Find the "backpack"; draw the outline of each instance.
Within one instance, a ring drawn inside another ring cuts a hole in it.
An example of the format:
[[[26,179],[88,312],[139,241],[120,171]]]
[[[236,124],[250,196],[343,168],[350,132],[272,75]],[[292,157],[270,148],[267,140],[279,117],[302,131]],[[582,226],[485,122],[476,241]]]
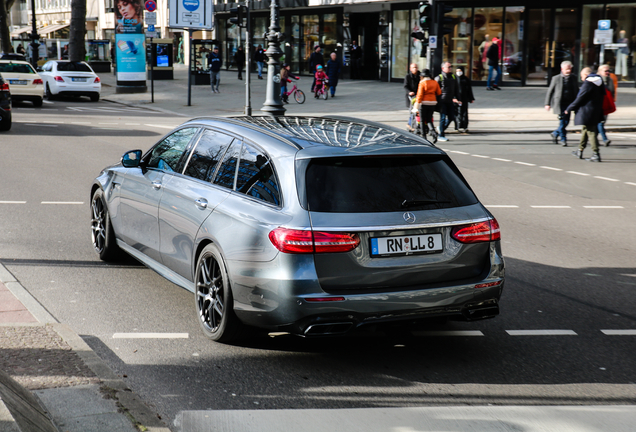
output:
[[[616,107],[611,93],[609,89],[605,88],[605,93],[604,95],[602,109],[604,117],[616,111]]]

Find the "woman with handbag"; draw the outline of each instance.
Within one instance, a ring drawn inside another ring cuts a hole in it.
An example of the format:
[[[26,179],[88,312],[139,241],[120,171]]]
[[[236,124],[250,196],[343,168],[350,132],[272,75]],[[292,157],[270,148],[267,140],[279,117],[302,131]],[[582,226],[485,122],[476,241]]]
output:
[[[432,117],[438,103],[438,99],[442,93],[439,85],[436,81],[432,79],[432,75],[429,69],[424,69],[421,73],[421,79],[419,84],[415,103],[419,105],[421,132],[422,136],[426,137],[426,133],[430,133],[434,144],[437,140],[437,134],[432,124]]]

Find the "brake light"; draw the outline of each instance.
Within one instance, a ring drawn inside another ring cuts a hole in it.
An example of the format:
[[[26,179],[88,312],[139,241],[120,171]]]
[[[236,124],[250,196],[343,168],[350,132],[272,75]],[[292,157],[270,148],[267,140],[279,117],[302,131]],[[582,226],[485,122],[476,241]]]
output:
[[[6,83],[0,84],[0,91],[8,91],[10,90],[9,85],[9,84],[5,82]]]
[[[504,280],[500,280],[498,281],[486,283],[477,284],[474,288],[478,288],[476,289],[483,288],[488,288],[498,286],[502,284]]]
[[[94,81],[94,83],[100,83],[101,81],[99,77],[96,77]]]
[[[36,78],[38,79],[34,79],[33,82],[34,85],[39,85],[43,84],[43,83],[42,79]]]
[[[64,79],[60,76],[55,76],[54,79],[57,82],[64,82]]]
[[[269,238],[273,245],[281,252],[294,254],[315,253],[327,253],[348,252],[356,248],[360,242],[359,236],[356,234],[344,233],[316,232],[309,230],[297,230],[282,228],[278,228],[270,232]]]
[[[451,236],[456,240],[462,243],[471,243],[486,242],[500,240],[500,228],[498,222],[494,218],[487,221],[466,225],[457,226],[452,229]]]

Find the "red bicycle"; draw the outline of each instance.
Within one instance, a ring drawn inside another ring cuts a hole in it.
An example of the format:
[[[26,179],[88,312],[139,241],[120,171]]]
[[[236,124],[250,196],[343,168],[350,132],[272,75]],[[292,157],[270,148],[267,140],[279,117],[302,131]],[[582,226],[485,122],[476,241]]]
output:
[[[287,100],[289,96],[293,94],[294,100],[299,104],[301,104],[305,102],[305,95],[303,91],[297,88],[296,84],[294,82],[292,89],[289,91],[285,93],[286,98]]]
[[[322,85],[316,84],[315,94],[315,98],[321,98],[327,101],[328,97],[328,80],[325,79]]]

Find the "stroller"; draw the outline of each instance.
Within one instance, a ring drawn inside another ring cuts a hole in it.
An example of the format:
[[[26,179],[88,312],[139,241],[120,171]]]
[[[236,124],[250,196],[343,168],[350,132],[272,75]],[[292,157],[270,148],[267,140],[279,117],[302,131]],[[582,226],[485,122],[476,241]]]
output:
[[[410,97],[411,103],[410,115],[408,125],[408,130],[413,133],[419,136],[422,136],[421,127],[420,111],[416,106],[416,97]],[[437,142],[438,135],[434,128],[433,118],[431,118],[429,123],[426,125],[426,129],[425,134],[430,136],[430,140],[433,144]],[[422,138],[427,138],[425,136]]]

